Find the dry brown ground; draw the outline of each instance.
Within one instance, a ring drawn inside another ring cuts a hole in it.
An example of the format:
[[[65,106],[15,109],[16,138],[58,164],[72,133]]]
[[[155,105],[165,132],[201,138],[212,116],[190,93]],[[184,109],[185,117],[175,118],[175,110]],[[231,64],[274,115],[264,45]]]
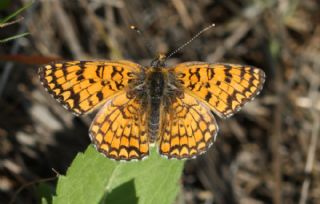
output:
[[[266,84],[260,96],[229,120],[218,120],[220,132],[214,147],[204,156],[186,163],[183,179],[183,189],[176,203],[194,204],[200,203],[320,203],[320,169],[319,156],[320,66],[320,2],[315,0],[264,0],[225,1],[198,0],[147,1],[131,0],[70,0],[40,0],[23,14],[24,20],[17,24],[0,29],[0,39],[24,30],[30,32],[30,36],[4,44],[0,44],[0,54],[21,54],[29,56],[40,55],[48,57],[58,56],[64,59],[129,59],[146,65],[159,52],[168,52],[180,46],[199,30],[212,23],[218,26],[204,34],[172,58],[169,63],[188,61],[224,62],[254,65],[264,70],[267,76]],[[37,63],[40,59],[31,58],[23,63],[1,61],[0,67],[0,81],[0,203],[7,203],[19,187],[29,182],[54,175],[51,167],[63,174],[78,151],[84,150],[89,143],[87,132],[92,116],[77,118],[66,111],[47,94],[40,85],[36,72]],[[35,203],[34,187],[29,187],[22,191],[16,198],[17,203]],[[0,17],[13,12],[21,6],[23,1],[16,0],[8,9],[0,11]],[[137,25],[143,32],[143,37],[130,30],[130,25]],[[152,53],[147,50],[150,44]]]

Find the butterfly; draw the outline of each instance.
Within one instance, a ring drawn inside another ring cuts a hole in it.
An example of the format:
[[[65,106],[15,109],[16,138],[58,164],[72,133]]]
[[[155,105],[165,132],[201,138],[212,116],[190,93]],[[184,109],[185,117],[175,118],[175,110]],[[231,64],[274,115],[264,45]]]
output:
[[[89,113],[102,105],[94,119],[89,130],[90,137],[97,150],[109,158],[116,160],[140,160],[149,156],[150,144],[156,144],[159,154],[167,158],[186,159],[193,158],[207,151],[214,141],[218,131],[218,127],[213,113],[222,118],[228,118],[240,109],[246,103],[258,95],[262,88],[265,80],[265,73],[256,67],[221,63],[214,64],[196,61],[183,63],[170,67],[165,66],[166,55],[160,55],[148,66],[143,66],[130,61],[123,60],[105,61],[71,61],[48,64],[39,68],[40,80],[47,91],[68,110],[77,115],[81,115]]]

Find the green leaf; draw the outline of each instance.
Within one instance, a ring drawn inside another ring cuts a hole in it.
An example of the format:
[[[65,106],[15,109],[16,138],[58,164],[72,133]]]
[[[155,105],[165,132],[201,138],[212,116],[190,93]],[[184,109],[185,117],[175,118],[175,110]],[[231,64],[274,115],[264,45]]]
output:
[[[151,154],[148,158],[142,161],[121,163],[110,160],[101,155],[91,146],[90,145],[84,154],[79,153],[68,170],[66,176],[60,176],[58,182],[56,191],[57,195],[53,199],[53,204],[68,203],[86,204],[95,203],[110,203],[114,204],[129,203],[147,204],[151,203],[158,204],[169,204],[173,203],[179,190],[179,181],[183,168],[184,161],[172,160],[168,160],[159,156],[155,149],[152,149]]]
[[[25,10],[31,6],[34,2],[35,1],[32,1],[28,3],[24,5],[24,6],[13,13],[2,19],[0,19],[0,24],[6,23],[7,22],[18,15]]]
[[[45,183],[40,183],[36,188],[36,192],[38,199],[41,202],[37,202],[43,204],[48,204],[52,203],[52,196],[54,193],[54,192],[53,188],[49,185]]]
[[[47,198],[41,198],[41,202],[39,203],[44,204],[51,204],[45,199]]]

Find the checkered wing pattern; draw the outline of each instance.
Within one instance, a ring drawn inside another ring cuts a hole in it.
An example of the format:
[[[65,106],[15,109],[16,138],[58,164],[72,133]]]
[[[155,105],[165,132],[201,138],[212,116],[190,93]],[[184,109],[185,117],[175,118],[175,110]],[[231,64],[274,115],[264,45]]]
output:
[[[217,133],[218,129],[215,119],[208,107],[195,97],[185,93],[182,97],[178,97],[173,101],[172,106],[166,108],[162,116],[163,122],[161,134],[158,140],[159,150],[160,154],[168,158],[175,158],[179,159],[192,158],[205,152],[211,145],[213,143],[213,139]]]
[[[136,77],[135,75],[141,70],[141,66],[129,61],[121,60],[119,61],[71,61],[46,65],[39,68],[39,74],[41,82],[49,93],[67,109],[78,115],[88,113],[105,101],[111,96],[119,91],[123,90],[128,84],[132,80]]]
[[[261,91],[265,78],[264,72],[260,69],[251,66],[247,66],[231,64],[210,64],[203,62],[189,62],[180,64],[171,69],[176,73],[178,79],[187,92],[200,99],[205,103],[219,116],[223,118],[229,117],[239,110],[247,102],[253,99]]]
[[[147,137],[146,124],[146,113],[140,103],[136,98],[130,98],[126,92],[122,92],[110,100],[109,100],[99,112],[92,123],[89,132],[92,140],[98,150],[109,158],[117,160],[126,160],[141,159],[145,157],[149,154],[149,138]]]

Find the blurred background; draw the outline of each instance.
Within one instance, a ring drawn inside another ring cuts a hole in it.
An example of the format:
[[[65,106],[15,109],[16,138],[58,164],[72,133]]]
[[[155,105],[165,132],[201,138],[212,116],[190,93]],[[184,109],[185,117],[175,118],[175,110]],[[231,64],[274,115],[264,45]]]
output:
[[[320,203],[320,173],[319,142],[320,114],[320,2],[316,0],[197,0],[148,1],[129,0],[39,0],[5,24],[0,24],[0,203],[8,203],[13,197],[16,203],[37,203],[37,185],[27,185],[42,179],[55,176],[52,168],[63,175],[76,154],[82,151],[89,145],[88,128],[95,113],[79,118],[68,112],[46,93],[39,81],[36,67],[54,60],[88,59],[128,59],[146,65],[160,52],[167,53],[177,48],[206,26],[215,23],[217,27],[209,30],[167,61],[169,65],[187,61],[223,62],[254,65],[266,71],[267,80],[261,94],[238,113],[228,120],[217,119],[220,129],[216,142],[208,152],[194,160],[186,162],[181,184],[181,190],[176,203],[186,204],[235,203]],[[29,2],[22,0],[0,0],[0,19],[12,14]],[[142,31],[141,35],[130,29],[131,24],[137,27]],[[56,179],[46,183],[54,190]],[[16,193],[20,186],[27,186],[17,194]],[[17,38],[17,35],[26,33],[30,34]],[[16,38],[12,40],[3,40],[11,37]]]

